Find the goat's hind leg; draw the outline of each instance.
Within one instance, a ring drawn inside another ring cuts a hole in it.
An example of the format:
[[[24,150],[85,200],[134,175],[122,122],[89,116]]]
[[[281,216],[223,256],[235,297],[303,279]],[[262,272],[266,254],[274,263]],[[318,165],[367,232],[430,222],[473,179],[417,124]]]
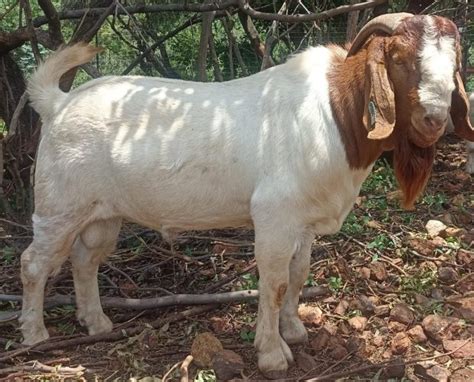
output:
[[[26,345],[31,345],[41,341],[46,340],[49,336],[45,326],[43,317],[44,289],[49,275],[58,272],[61,266],[68,256],[74,239],[74,234],[73,229],[69,230],[70,226],[53,218],[41,218],[33,216],[34,237],[33,241],[30,245],[21,255],[21,277],[23,285],[23,294],[22,313],[20,318],[21,328],[24,339],[23,343]]]
[[[294,254],[289,267],[290,275],[290,281],[283,305],[280,311],[280,329],[282,336],[288,344],[292,344],[303,343],[307,341],[308,337],[307,331],[302,322],[298,316],[298,309],[299,295],[309,274],[311,251],[311,246],[314,236],[312,233],[307,233],[302,236],[301,241],[295,254]]]
[[[87,226],[78,236],[74,243],[71,257],[77,305],[77,317],[82,326],[86,326],[90,335],[108,332],[112,330],[113,325],[109,318],[103,312],[100,301],[97,276],[100,263],[112,252],[115,247],[117,237],[119,233],[121,224],[121,219],[111,219],[109,220],[95,221]]]

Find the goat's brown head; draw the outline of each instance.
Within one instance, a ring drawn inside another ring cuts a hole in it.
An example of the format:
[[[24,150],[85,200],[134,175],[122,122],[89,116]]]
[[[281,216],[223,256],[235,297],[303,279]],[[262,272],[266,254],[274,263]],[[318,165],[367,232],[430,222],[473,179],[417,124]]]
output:
[[[394,158],[395,172],[404,195],[404,207],[411,208],[417,196],[423,189],[429,177],[435,153],[434,145],[444,132],[448,118],[448,113],[451,113],[456,133],[463,138],[474,140],[474,131],[469,121],[469,105],[459,72],[461,60],[461,52],[459,34],[454,23],[447,19],[435,16],[416,16],[406,13],[379,16],[367,24],[356,37],[347,55],[347,60],[361,51],[366,50],[366,68],[365,105],[363,117],[363,123],[368,132],[367,137],[372,140],[383,140],[385,148],[394,148]]]

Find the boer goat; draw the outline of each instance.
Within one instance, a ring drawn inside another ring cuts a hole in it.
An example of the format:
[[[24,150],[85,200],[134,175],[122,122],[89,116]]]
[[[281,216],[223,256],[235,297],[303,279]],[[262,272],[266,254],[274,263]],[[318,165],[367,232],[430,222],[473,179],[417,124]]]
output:
[[[101,308],[97,279],[98,264],[113,250],[123,218],[161,231],[174,231],[247,226],[255,229],[255,251],[260,277],[260,298],[255,342],[259,368],[270,379],[284,374],[293,357],[288,345],[305,341],[308,335],[297,313],[299,293],[308,275],[312,242],[316,234],[333,234],[340,229],[374,163],[384,150],[394,150],[395,173],[404,194],[403,205],[411,208],[427,181],[432,166],[436,141],[443,134],[449,111],[458,135],[474,141],[474,133],[468,119],[468,101],[459,75],[461,51],[456,25],[443,17],[400,14],[378,16],[362,29],[348,50],[333,45],[310,48],[284,64],[245,78],[222,83],[201,83],[135,76],[110,76],[94,80],[66,94],[58,88],[60,77],[67,71],[92,59],[99,49],[80,43],[55,52],[33,75],[27,87],[32,104],[44,122],[37,158],[35,191],[34,240],[21,256],[21,275],[24,288],[21,324],[25,344],[34,344],[49,337],[43,321],[44,288],[48,276],[57,271],[66,259],[71,258],[77,303],[77,317],[91,335],[112,330],[112,324]]]

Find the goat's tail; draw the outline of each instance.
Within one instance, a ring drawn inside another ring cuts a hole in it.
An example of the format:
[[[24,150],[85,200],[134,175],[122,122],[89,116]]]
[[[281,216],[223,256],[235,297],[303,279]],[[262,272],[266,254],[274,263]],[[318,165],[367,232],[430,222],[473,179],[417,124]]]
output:
[[[60,78],[69,70],[88,62],[102,49],[83,43],[78,43],[71,46],[66,46],[61,48],[55,52],[42,63],[34,73],[28,83],[27,91],[33,107],[40,114],[43,119],[49,119],[55,112],[55,108],[58,98],[63,97],[65,93],[62,92],[59,87]]]

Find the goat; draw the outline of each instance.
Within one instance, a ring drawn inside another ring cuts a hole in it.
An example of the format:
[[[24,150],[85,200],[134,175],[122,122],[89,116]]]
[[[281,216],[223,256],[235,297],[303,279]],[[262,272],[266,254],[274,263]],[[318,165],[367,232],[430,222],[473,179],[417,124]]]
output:
[[[101,308],[97,280],[98,265],[113,250],[123,218],[158,230],[171,231],[252,226],[255,231],[255,252],[260,278],[260,298],[255,342],[259,368],[269,379],[283,376],[294,357],[288,345],[307,341],[307,332],[297,313],[299,294],[309,272],[311,246],[315,235],[334,234],[340,229],[377,157],[385,150],[394,150],[395,173],[404,194],[403,205],[410,209],[427,182],[433,162],[435,143],[444,132],[449,109],[458,135],[474,141],[474,131],[468,119],[469,106],[459,73],[461,57],[458,31],[454,23],[442,17],[405,14],[381,15],[364,26],[348,50],[334,45],[314,47],[289,59],[286,63],[245,78],[222,83],[201,83],[135,76],[111,76],[93,80],[67,94],[59,91],[59,79],[65,72],[92,59],[99,49],[80,43],[55,52],[33,75],[27,87],[32,104],[44,122],[37,156],[33,241],[21,256],[21,275],[24,288],[21,327],[25,344],[33,344],[49,338],[43,319],[44,288],[48,275],[54,273],[69,256],[72,263],[79,321],[91,335],[110,331],[113,325]]]
[[[474,174],[474,143],[468,141],[466,142],[467,156],[466,171],[470,174]],[[474,92],[469,94],[469,99],[471,115],[470,116],[471,124],[474,124]],[[448,124],[446,128],[446,132],[454,132],[454,126],[451,118],[448,118]]]

